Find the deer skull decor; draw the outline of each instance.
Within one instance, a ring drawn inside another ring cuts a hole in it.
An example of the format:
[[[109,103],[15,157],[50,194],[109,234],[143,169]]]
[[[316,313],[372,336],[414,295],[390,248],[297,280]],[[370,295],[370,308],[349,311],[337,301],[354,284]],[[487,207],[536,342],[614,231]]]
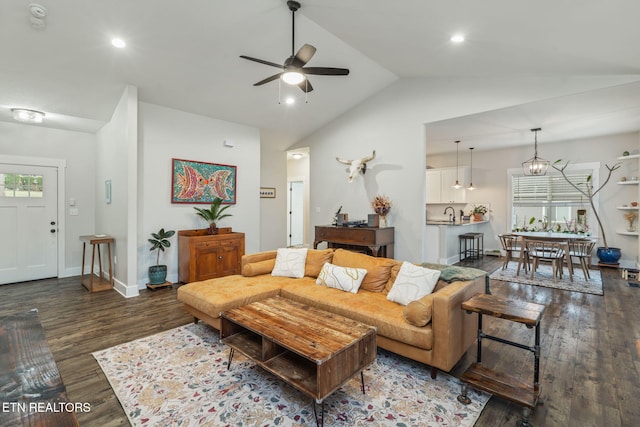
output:
[[[347,160],[336,157],[336,160],[341,163],[345,164],[349,166],[348,170],[349,174],[348,181],[352,183],[357,174],[361,172],[362,174],[366,174],[367,163],[375,158],[376,154],[375,150],[373,150],[373,155],[369,156],[358,159],[352,160]]]

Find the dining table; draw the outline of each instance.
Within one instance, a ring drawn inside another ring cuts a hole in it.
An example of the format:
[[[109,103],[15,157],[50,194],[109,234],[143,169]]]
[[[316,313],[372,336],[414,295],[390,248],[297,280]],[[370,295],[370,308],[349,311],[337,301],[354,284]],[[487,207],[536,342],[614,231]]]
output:
[[[539,241],[552,241],[565,245],[565,260],[568,269],[570,281],[573,281],[573,270],[570,252],[570,243],[575,241],[584,240],[591,240],[591,237],[584,234],[574,233],[551,232],[541,231],[521,231],[519,232],[512,232],[511,235],[518,236],[522,241],[520,256],[520,260],[524,261],[524,253],[526,246],[526,241],[538,240]]]

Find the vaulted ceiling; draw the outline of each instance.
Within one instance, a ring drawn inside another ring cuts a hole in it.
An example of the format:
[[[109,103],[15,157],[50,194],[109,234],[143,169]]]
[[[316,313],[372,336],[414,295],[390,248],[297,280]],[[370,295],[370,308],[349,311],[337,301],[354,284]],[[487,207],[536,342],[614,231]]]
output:
[[[252,126],[280,134],[291,143],[301,139],[400,78],[469,77],[506,76],[559,76],[640,75],[640,24],[640,3],[635,0],[560,2],[553,0],[518,2],[511,0],[454,0],[440,3],[421,0],[305,0],[296,16],[296,49],[306,42],[318,48],[309,66],[349,67],[351,74],[345,77],[314,76],[311,80],[315,89],[305,101],[292,105],[278,104],[279,92],[290,88],[275,81],[259,87],[251,85],[278,70],[241,59],[241,54],[281,63],[291,52],[291,16],[284,0],[54,0],[40,0],[47,12],[44,29],[31,26],[28,0],[0,1],[0,120],[10,120],[10,108],[25,107],[47,112],[48,126],[93,131],[108,121],[126,84],[139,87],[139,100]],[[117,50],[109,42],[115,35],[126,40],[127,48]],[[454,45],[449,38],[456,32],[466,35],[466,42]],[[638,97],[636,93],[618,93],[616,99]],[[441,132],[437,137],[450,138]]]

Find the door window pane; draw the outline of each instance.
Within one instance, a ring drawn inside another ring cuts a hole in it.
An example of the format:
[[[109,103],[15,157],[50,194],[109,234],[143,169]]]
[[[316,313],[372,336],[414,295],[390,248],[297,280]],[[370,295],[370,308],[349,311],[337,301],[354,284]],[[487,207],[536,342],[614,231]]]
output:
[[[43,175],[34,175],[11,173],[2,173],[0,176],[0,194],[6,197],[23,198],[43,198]]]

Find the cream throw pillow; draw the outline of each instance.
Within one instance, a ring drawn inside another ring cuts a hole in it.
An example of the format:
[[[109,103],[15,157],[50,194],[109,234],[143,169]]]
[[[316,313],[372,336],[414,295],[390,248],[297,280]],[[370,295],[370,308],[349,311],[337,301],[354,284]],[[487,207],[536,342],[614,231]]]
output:
[[[305,269],[305,265],[308,248],[279,248],[277,251],[275,265],[271,273],[272,276],[299,278],[304,277]]]
[[[365,269],[337,266],[327,262],[326,261],[317,278],[316,284],[322,285],[348,292],[357,293],[367,272]]]
[[[405,306],[411,302],[419,299],[426,295],[430,294],[436,286],[438,279],[440,275],[440,271],[421,267],[408,262],[403,262],[397,277],[392,287],[387,296],[387,299]]]

